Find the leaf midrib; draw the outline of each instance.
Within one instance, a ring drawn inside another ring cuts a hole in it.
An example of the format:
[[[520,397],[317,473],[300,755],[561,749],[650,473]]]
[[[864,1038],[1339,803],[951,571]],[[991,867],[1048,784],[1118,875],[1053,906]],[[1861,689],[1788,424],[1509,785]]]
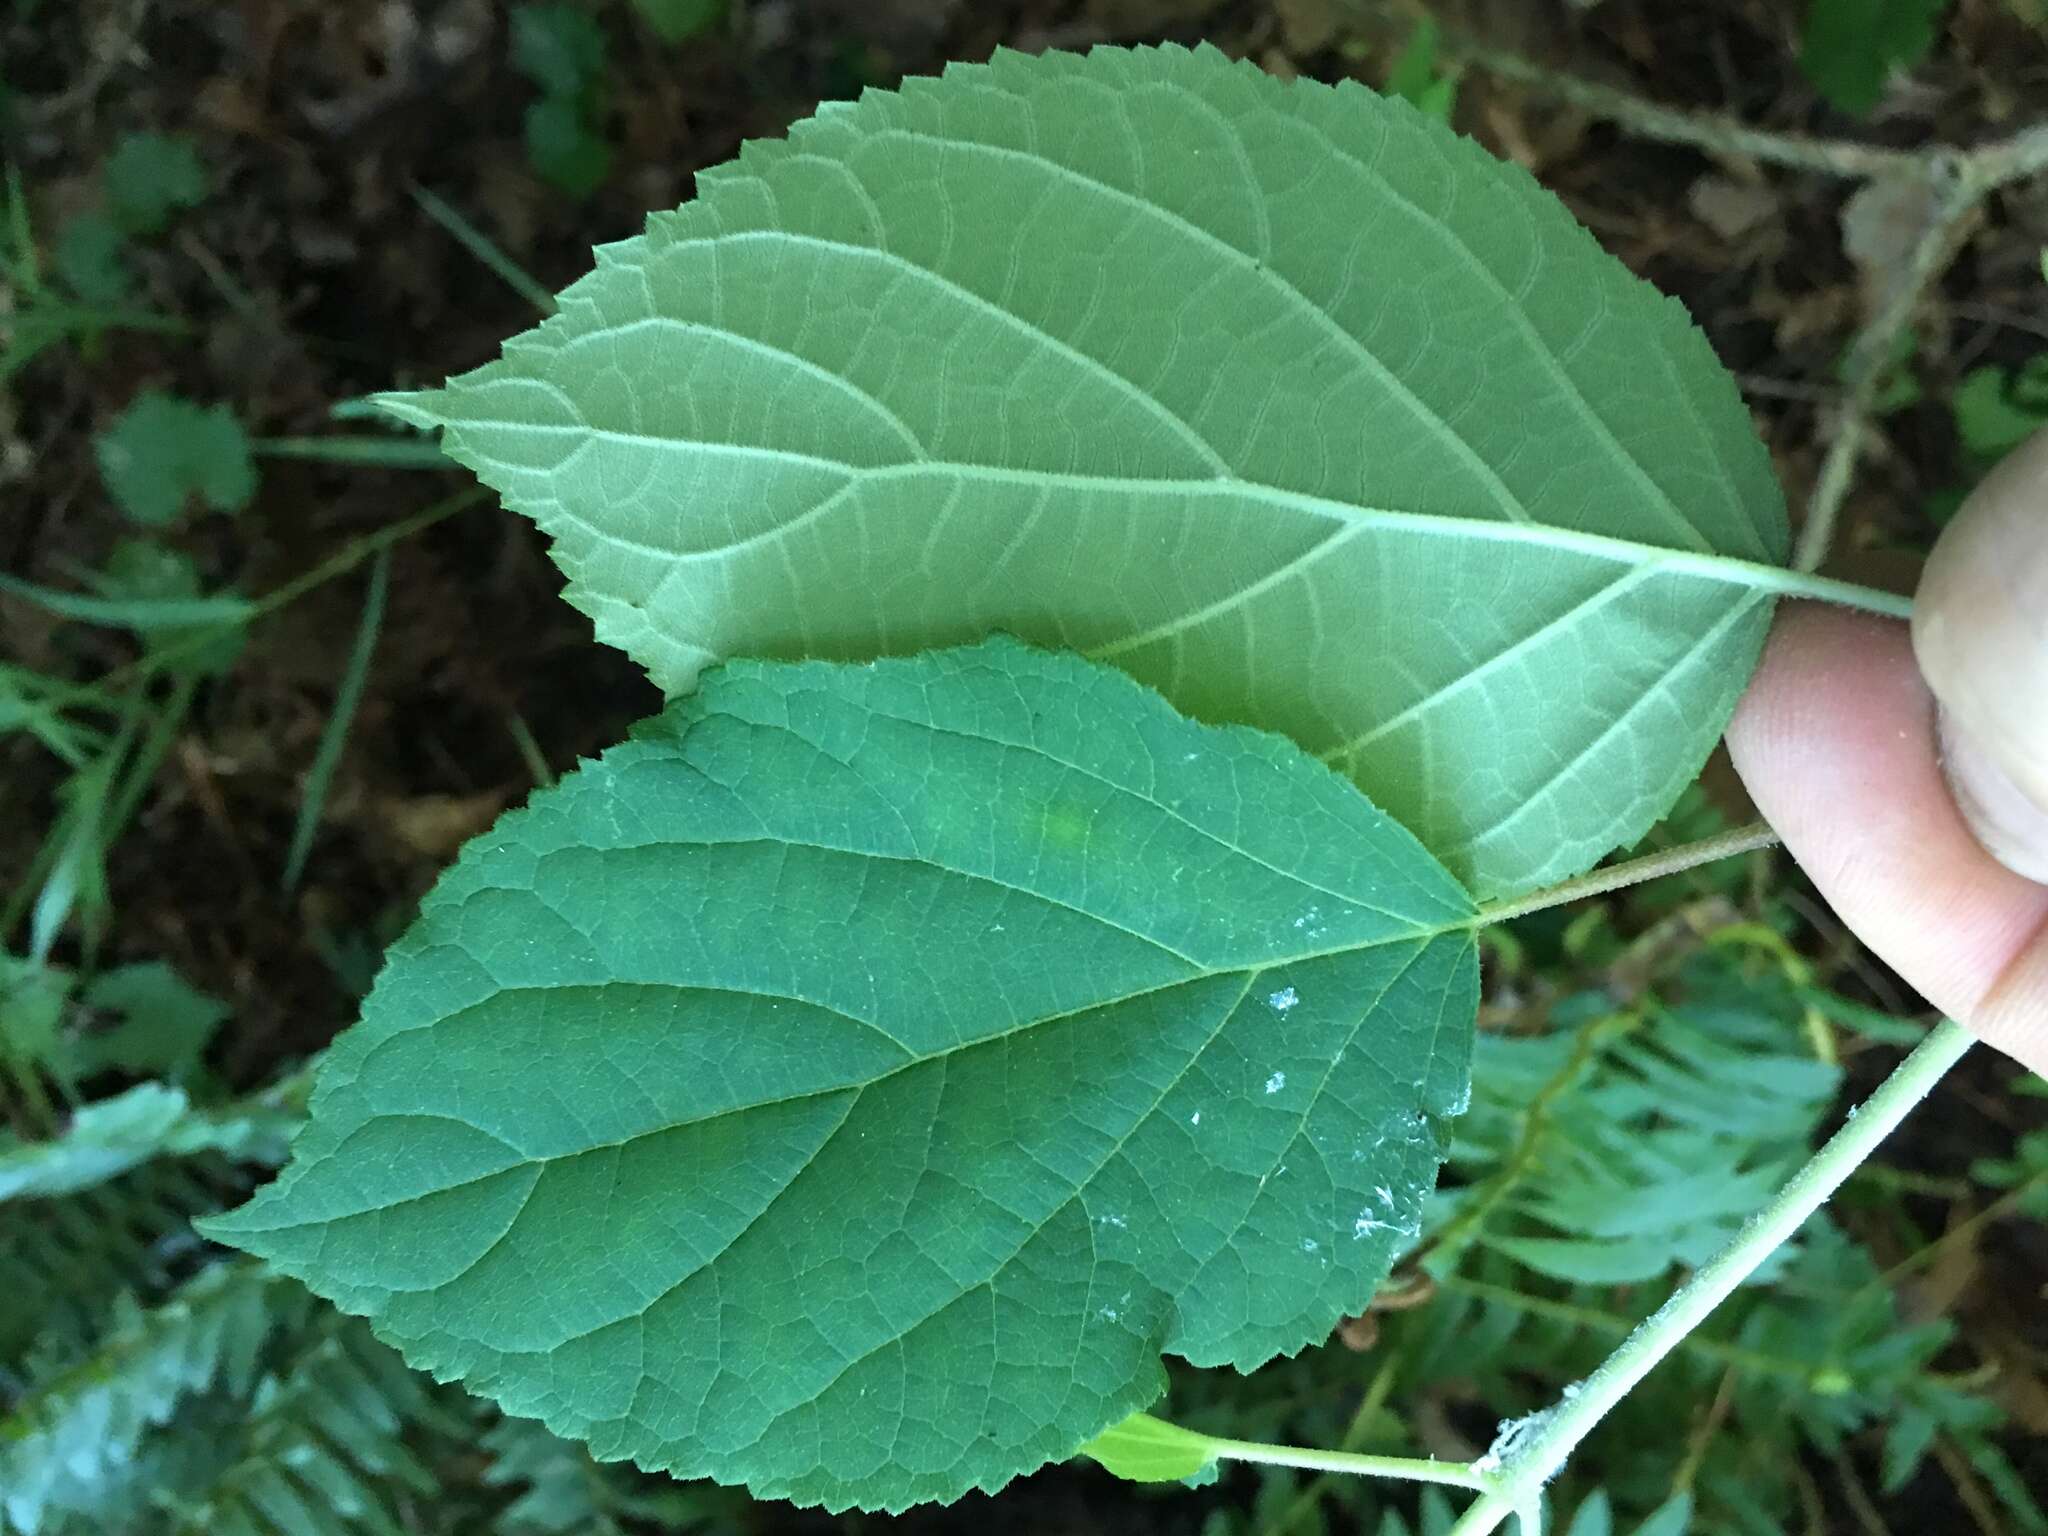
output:
[[[914,1055],[879,1026],[836,1005],[799,994],[704,980],[671,981],[616,977],[607,980],[497,986],[488,997],[434,1017],[435,1026],[456,1021],[501,998],[574,993],[600,994],[612,987],[674,992],[699,992],[798,1004],[837,1017],[881,1035],[906,1053],[904,1059],[871,1076],[744,1103],[653,1126],[563,1152],[530,1155],[474,1123],[442,1112],[416,1111],[365,1115],[348,1133],[385,1118],[439,1119],[490,1135],[516,1154],[516,1160],[484,1173],[363,1208],[329,1214],[322,1221],[345,1220],[429,1198],[524,1168],[626,1147],[634,1142],[727,1117],[844,1093],[863,1092],[902,1073],[1089,1013],[1116,1008],[1180,988],[1231,977],[1243,977],[1247,996],[1262,977],[1276,970],[1411,943],[1418,959],[1438,938],[1483,926],[1484,916],[1475,913],[1471,918],[1345,944],[1295,952],[1247,965],[1193,966],[1191,973],[1013,1023],[1006,1027]],[[375,1042],[358,1065],[358,1075],[376,1049],[423,1026],[406,1026]],[[280,1230],[305,1224],[293,1222],[280,1227],[248,1227],[241,1230]],[[699,845],[636,844],[640,847]]]
[[[975,140],[954,140],[898,125],[866,130],[864,139],[871,142],[896,137],[1033,164],[1067,182],[1147,212],[1250,271],[1276,291],[1297,313],[1322,323],[1331,334],[1343,337],[1381,383],[1391,388],[1412,413],[1459,446],[1469,466],[1485,465],[1484,459],[1443,415],[1419,397],[1401,376],[1265,258],[1258,257],[1164,205],[1034,152]],[[1338,157],[1354,165],[1431,232],[1441,234],[1480,281],[1492,288],[1502,307],[1584,421],[1608,445],[1633,479],[1649,490],[1652,500],[1706,549],[1706,537],[1593,408],[1552,347],[1534,329],[1523,306],[1452,228],[1405,197],[1379,172],[1315,126],[1316,134]],[[1510,517],[1536,519],[1486,464]],[[1242,153],[1242,141],[1234,132],[1227,135]],[[1266,202],[1253,199],[1263,215]]]
[[[503,418],[463,417],[444,420],[457,454],[490,463],[490,457],[461,441],[470,429],[579,435],[587,440],[766,459],[837,473],[856,484],[886,484],[942,476],[1039,489],[1053,488],[1095,493],[1250,498],[1333,521],[1480,542],[1528,545],[1767,591],[1781,591],[1793,573],[1783,567],[1716,553],[1701,553],[1543,524],[1366,506],[1234,476],[1203,480],[1099,475],[933,459],[868,468],[828,456],[757,445],[725,443],[560,423],[536,424]],[[607,544],[681,564],[717,561],[757,545],[774,542],[801,527],[829,501],[823,500],[786,521],[743,540],[699,550],[679,550],[611,534],[553,502],[552,508]],[[536,515],[546,522],[553,513],[539,510]],[[549,473],[560,473],[567,457]]]

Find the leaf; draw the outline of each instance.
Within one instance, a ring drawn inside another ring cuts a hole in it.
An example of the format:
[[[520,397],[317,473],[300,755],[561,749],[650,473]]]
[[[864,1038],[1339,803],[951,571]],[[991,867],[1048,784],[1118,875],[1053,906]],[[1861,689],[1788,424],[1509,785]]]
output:
[[[1076,1449],[1162,1394],[1161,1352],[1244,1370],[1317,1341],[1365,1303],[1416,1226],[1440,1159],[1442,1122],[1465,1101],[1477,985],[1472,903],[1404,830],[1279,737],[1197,726],[1116,671],[1004,640],[870,666],[739,662],[470,846],[393,952],[359,1023],[329,1051],[289,1170],[210,1230],[371,1320],[409,1359],[614,1458],[804,1502],[889,1508],[991,1488]]]
[[[1693,1500],[1689,1491],[1674,1494],[1635,1529],[1633,1536],[1685,1536],[1690,1527],[1693,1510]]]
[[[511,26],[513,66],[550,96],[579,97],[597,88],[603,81],[607,67],[605,32],[596,18],[572,4],[522,4],[513,8]]]
[[[178,516],[190,497],[197,496],[218,513],[240,511],[255,493],[257,478],[247,436],[226,406],[206,408],[156,390],[139,395],[109,429],[95,437],[95,454],[108,491],[132,521],[146,525],[166,525]]]
[[[2048,421],[2048,353],[2042,353],[2014,372],[1997,365],[1984,365],[1968,372],[1957,387],[1952,403],[1957,432],[1967,453],[1981,460],[1995,460],[2012,451]]]
[[[154,1083],[144,1083],[78,1110],[63,1136],[46,1143],[21,1143],[10,1133],[0,1131],[0,1202],[60,1196],[99,1185],[153,1158],[217,1151],[239,1159],[275,1164],[295,1117],[287,1111],[258,1108],[218,1114],[192,1110],[184,1091]]]
[[[1659,1237],[1636,1239],[1570,1239],[1489,1237],[1490,1246],[1538,1272],[1576,1283],[1601,1285],[1633,1283],[1662,1275],[1674,1262],[1669,1241]]]
[[[1859,117],[1875,107],[1892,75],[1917,65],[1933,47],[1938,19],[1946,8],[1947,0],[1811,0],[1802,37],[1799,66],[1816,88],[1837,109]]]
[[[1455,73],[1438,68],[1440,33],[1435,21],[1425,18],[1417,23],[1407,42],[1390,67],[1386,82],[1386,94],[1404,99],[1425,115],[1448,122],[1455,107],[1457,84]]]
[[[1595,1489],[1579,1506],[1563,1536],[1613,1536],[1613,1518],[1609,1497],[1605,1489]]]
[[[1167,1482],[1194,1479],[1215,1466],[1216,1454],[1212,1438],[1141,1412],[1123,1421],[1085,1443],[1079,1450],[1118,1478],[1138,1482]]]
[[[55,272],[84,303],[91,305],[117,306],[128,298],[133,281],[123,256],[127,236],[109,217],[88,212],[74,217],[65,224],[58,239],[53,261]]]
[[[1749,675],[1771,606],[1758,587],[1788,544],[1781,496],[1737,391],[1678,307],[1628,275],[1524,172],[1364,87],[1279,81],[1213,52],[1164,48],[997,58],[827,110],[700,179],[698,200],[606,250],[552,319],[441,392],[381,397],[553,534],[571,598],[673,694],[729,654],[866,658],[1007,632],[1113,661],[1197,717],[1276,729],[1342,769],[1482,897],[1567,877],[1646,831],[1699,768]]]
[[[584,112],[569,98],[548,96],[528,106],[524,116],[524,129],[529,158],[540,177],[573,197],[586,197],[600,188],[610,173],[611,148],[588,123]]]
[[[199,1073],[202,1055],[220,1024],[230,1016],[229,1007],[218,999],[194,988],[162,961],[127,965],[100,975],[86,989],[82,1000],[88,1007],[117,1014],[122,1021],[114,1027],[84,1035],[69,1042],[65,1058],[66,1075],[78,1081],[109,1069],[156,1076],[184,1083]]]
[[[106,163],[103,176],[111,219],[129,234],[155,234],[167,227],[173,213],[204,201],[209,189],[207,173],[190,139],[147,132],[127,135]]]
[[[726,0],[633,0],[634,8],[663,41],[672,44],[683,42],[703,32],[722,17],[726,10]]]

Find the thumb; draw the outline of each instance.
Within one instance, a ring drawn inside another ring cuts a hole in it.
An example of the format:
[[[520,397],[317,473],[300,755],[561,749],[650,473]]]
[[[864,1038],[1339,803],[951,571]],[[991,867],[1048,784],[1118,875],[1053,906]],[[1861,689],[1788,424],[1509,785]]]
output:
[[[1913,604],[1913,651],[1940,707],[1942,762],[1958,808],[1991,855],[2015,873],[2048,885],[2048,432],[2038,432],[1979,485],[1936,544]]]
[[[1944,773],[1958,808],[1983,846],[2006,867],[2033,881],[2048,885],[2048,431],[2042,431],[2005,459],[1972,495],[1938,542],[1916,595],[1912,631],[1916,659],[1939,706],[1939,732]],[[2048,1016],[2048,935],[2044,935],[2001,977],[1969,1023],[1992,1039],[2009,1030],[2038,1034]]]

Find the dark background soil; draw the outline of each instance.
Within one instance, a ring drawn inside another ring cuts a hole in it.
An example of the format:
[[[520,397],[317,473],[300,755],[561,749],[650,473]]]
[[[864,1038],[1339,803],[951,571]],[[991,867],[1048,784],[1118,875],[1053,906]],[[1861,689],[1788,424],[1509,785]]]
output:
[[[0,570],[67,588],[130,531],[101,488],[90,441],[144,387],[229,405],[255,436],[325,432],[334,402],[474,366],[534,315],[414,203],[415,185],[444,196],[550,289],[587,270],[589,248],[690,195],[693,173],[827,100],[1009,46],[1207,39],[1276,70],[1380,80],[1412,11],[1305,0],[749,0],[704,38],[662,46],[623,2],[597,6],[612,41],[604,123],[617,155],[610,183],[580,204],[546,186],[529,167],[520,124],[535,89],[509,66],[505,6],[472,0],[0,0],[0,151],[20,169],[41,230],[92,200],[98,167],[124,134],[145,128],[193,136],[212,172],[212,195],[134,256],[139,301],[191,323],[190,337],[121,333],[50,353],[0,392]],[[366,968],[458,845],[533,787],[522,730],[557,772],[613,741],[659,701],[626,658],[593,643],[532,528],[486,501],[397,546],[374,666],[300,891],[284,899],[279,879],[309,764],[334,700],[366,590],[361,568],[324,583],[262,623],[231,673],[208,686],[109,870],[114,921],[99,960],[164,959],[234,1008],[216,1064],[237,1085],[264,1082],[348,1023]],[[1473,71],[1461,86],[1457,124],[1537,172],[1621,259],[1687,303],[1746,387],[1797,506],[1816,465],[1842,347],[1865,310],[1865,279],[1841,248],[1845,184],[1652,144]],[[1745,0],[1472,3],[1436,9],[1475,36],[1665,100],[1768,125],[1908,146],[1981,139],[2048,112],[2048,38],[2006,0],[1956,0],[1936,55],[1867,122],[1842,120],[1820,103],[1794,67],[1800,6]],[[2048,238],[2048,189],[2002,194],[1918,326],[1923,402],[1888,418],[1846,515],[1835,571],[1904,585],[1933,531],[1928,505],[1963,475],[1946,395],[1968,366],[2033,356],[2048,333],[2038,254]],[[175,536],[211,584],[258,596],[465,483],[450,475],[267,461],[256,502],[240,516],[192,515]],[[87,679],[133,658],[133,641],[0,599],[0,655],[47,672]],[[17,735],[0,744],[0,872],[11,886],[48,828],[62,767]],[[2002,1148],[2012,1122],[1986,1076],[1971,1114],[1923,1135],[1948,1169]],[[1032,1529],[1090,1528],[1129,1500],[1079,1477],[1033,1482]],[[2048,1258],[2030,1238],[2003,1249],[2002,1310],[2036,1303]],[[1189,1500],[1155,1528],[1195,1529],[1202,1501]]]

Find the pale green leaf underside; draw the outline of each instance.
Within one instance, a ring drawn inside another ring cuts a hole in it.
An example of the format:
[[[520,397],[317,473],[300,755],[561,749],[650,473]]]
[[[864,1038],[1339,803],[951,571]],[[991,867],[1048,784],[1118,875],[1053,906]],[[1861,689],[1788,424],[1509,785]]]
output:
[[[412,1359],[613,1456],[808,1502],[894,1507],[1002,1483],[1076,1447],[1160,1396],[1162,1352],[1245,1369],[1318,1340],[1366,1300],[1416,1226],[1439,1163],[1441,1120],[1463,1106],[1478,990],[1471,900],[1404,830],[1280,737],[1197,725],[1115,670],[1002,640],[873,666],[738,662],[707,674],[702,690],[469,846],[393,953],[360,1022],[331,1048],[290,1167],[249,1205],[209,1227],[373,1322]]]
[[[1167,48],[997,59],[830,109],[700,177],[698,200],[600,253],[598,269],[563,293],[560,314],[442,392],[385,398],[551,533],[574,601],[672,693],[725,655],[868,657],[1006,632],[1113,660],[1198,717],[1277,729],[1343,769],[1482,897],[1520,891],[1570,875],[1643,832],[1698,769],[1748,677],[1771,606],[1756,584],[1787,549],[1782,498],[1735,389],[1683,312],[1606,256],[1545,190],[1434,121],[1358,87],[1282,82],[1216,54]]]

